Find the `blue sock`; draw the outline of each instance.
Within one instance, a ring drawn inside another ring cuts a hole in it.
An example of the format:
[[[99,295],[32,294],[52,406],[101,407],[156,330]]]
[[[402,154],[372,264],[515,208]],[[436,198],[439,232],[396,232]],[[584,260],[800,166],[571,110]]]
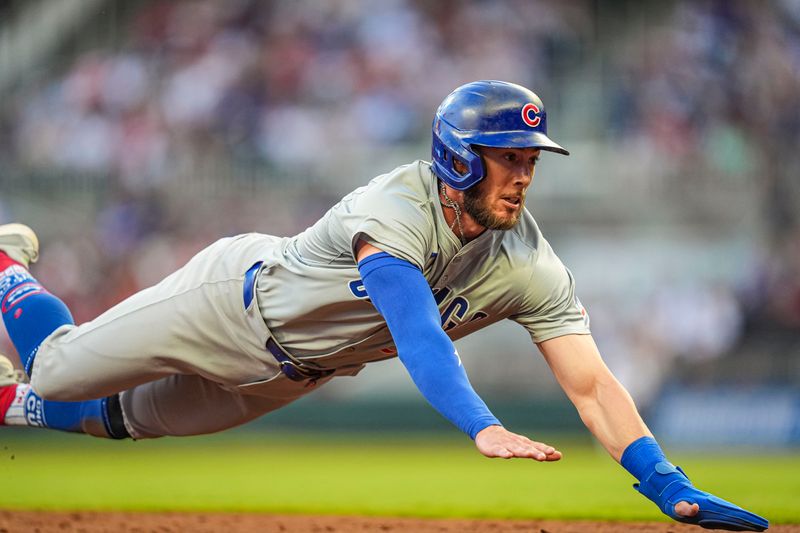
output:
[[[22,266],[13,265],[0,272],[0,309],[8,335],[16,348],[26,372],[30,375],[36,351],[43,340],[59,327],[66,324],[74,324],[70,311],[62,301],[50,293]]]
[[[122,425],[117,396],[80,402],[63,402],[43,400],[26,384],[17,385],[15,393],[16,397],[5,414],[5,425],[28,426],[46,428],[69,432],[85,433],[99,437],[112,438],[123,438],[129,436]]]

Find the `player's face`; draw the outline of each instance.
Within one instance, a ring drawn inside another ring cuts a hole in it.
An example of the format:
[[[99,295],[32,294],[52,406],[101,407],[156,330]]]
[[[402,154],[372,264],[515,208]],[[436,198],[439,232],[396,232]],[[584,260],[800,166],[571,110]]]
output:
[[[489,229],[507,230],[513,228],[517,223],[523,211],[526,192],[533,179],[536,164],[541,150],[533,148],[501,148],[477,147],[485,163],[486,175],[478,184],[464,192],[464,209],[478,224]]]

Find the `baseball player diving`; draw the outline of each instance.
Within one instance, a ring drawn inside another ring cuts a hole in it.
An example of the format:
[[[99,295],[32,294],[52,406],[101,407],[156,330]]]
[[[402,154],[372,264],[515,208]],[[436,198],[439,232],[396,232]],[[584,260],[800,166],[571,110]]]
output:
[[[418,161],[396,168],[348,194],[311,227],[291,238],[246,234],[217,241],[158,284],[134,295],[87,323],[75,325],[68,308],[33,277],[28,269],[38,258],[38,237],[23,224],[0,225],[0,299],[5,327],[20,356],[26,376],[0,355],[0,426],[36,426],[115,439],[207,434],[238,426],[292,402],[338,376],[355,376],[367,363],[398,356],[418,388],[431,405],[474,441],[484,456],[556,461],[563,457],[555,447],[507,430],[472,388],[452,342],[502,319],[514,320],[527,330],[585,423],[611,456],[639,481],[633,486],[672,519],[705,527],[741,531],[764,531],[769,521],[695,487],[683,471],[670,463],[639,415],[631,397],[606,367],[590,333],[588,316],[575,293],[575,281],[545,239],[524,203],[541,152],[569,153],[548,137],[544,103],[529,89],[501,81],[478,81],[459,87],[442,102],[433,121],[432,162]]]

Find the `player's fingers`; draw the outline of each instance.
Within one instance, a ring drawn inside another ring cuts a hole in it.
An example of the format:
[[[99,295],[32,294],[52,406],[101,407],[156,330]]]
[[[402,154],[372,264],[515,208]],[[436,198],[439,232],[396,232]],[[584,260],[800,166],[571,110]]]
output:
[[[561,452],[556,450],[552,453],[547,455],[546,457],[546,461],[550,462],[551,461],[556,461],[561,460],[563,456]]]
[[[685,501],[680,501],[675,506],[675,510],[676,514],[686,517],[692,517],[696,515],[699,511],[699,506],[697,503],[691,504]]]
[[[537,449],[541,452],[548,457],[558,451],[554,447],[546,444],[542,442],[535,441],[523,435],[515,435],[520,442],[528,446],[531,446]]]
[[[529,456],[541,462],[545,462],[558,461],[563,457],[560,451],[554,450],[552,453],[546,454],[538,450],[535,454],[529,455]]]
[[[532,441],[532,444],[538,449],[547,455],[549,455],[555,452],[555,448],[551,446],[541,442]]]
[[[531,458],[539,460],[544,460],[545,456],[543,453],[534,447],[518,441],[512,441],[507,443],[506,444],[506,448],[513,453],[513,456],[519,458]]]
[[[562,456],[560,452],[556,451],[552,454],[546,454],[537,449],[529,447],[524,447],[517,445],[509,445],[507,446],[494,448],[490,453],[486,454],[489,457],[495,457],[507,459],[514,458],[527,458],[542,462],[555,461],[560,460]]]
[[[525,442],[528,439],[520,438],[516,438],[507,444],[507,448],[513,452],[515,457],[522,458],[531,458],[540,461],[546,460],[546,454],[531,443]]]
[[[528,438],[523,436],[519,436],[518,442],[529,448],[536,450],[546,456],[550,455],[557,451],[554,447],[541,442],[533,441]]]
[[[560,453],[551,446],[538,442],[533,441],[522,435],[514,434],[510,432],[506,432],[502,436],[493,443],[488,446],[478,444],[482,454],[491,458],[503,458],[508,459],[513,457],[533,459],[539,461],[552,461],[561,459]]]
[[[546,454],[535,448],[531,447],[524,447],[519,449],[519,451],[516,455],[519,457],[530,458],[534,459],[538,461],[542,461],[546,460]]]

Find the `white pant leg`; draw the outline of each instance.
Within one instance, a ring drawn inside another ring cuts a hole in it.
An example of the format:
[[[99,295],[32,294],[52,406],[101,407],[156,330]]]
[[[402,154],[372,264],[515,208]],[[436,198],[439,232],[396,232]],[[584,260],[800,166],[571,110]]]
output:
[[[59,328],[44,341],[36,354],[31,379],[32,388],[44,398],[62,401],[79,401],[107,396],[173,374],[197,375],[217,383],[235,385],[272,377],[278,373],[277,363],[263,348],[269,333],[257,309],[244,310],[242,292],[244,273],[275,240],[267,236],[251,234],[218,241],[198,254],[186,265],[155,286],[137,293],[88,323]]]

